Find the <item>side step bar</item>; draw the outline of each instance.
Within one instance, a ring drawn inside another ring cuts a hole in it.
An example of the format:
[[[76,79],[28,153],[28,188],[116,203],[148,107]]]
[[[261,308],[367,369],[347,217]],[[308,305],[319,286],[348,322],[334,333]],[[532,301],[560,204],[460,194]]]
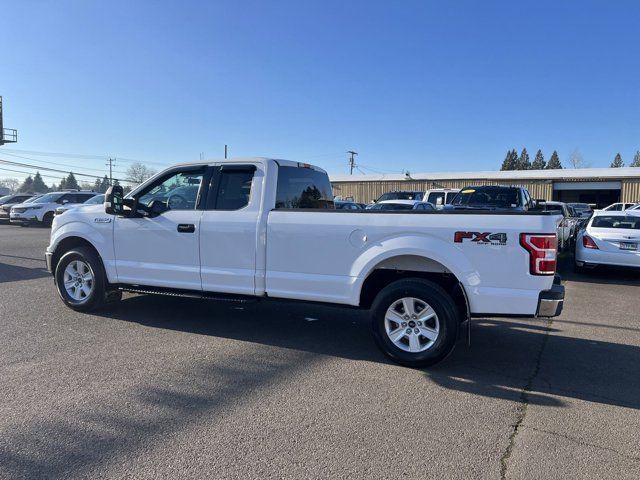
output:
[[[176,297],[201,299],[219,301],[238,303],[253,303],[259,301],[258,297],[228,294],[203,292],[188,290],[173,289],[134,285],[120,285],[117,287],[119,291],[140,294],[145,294],[160,295]]]

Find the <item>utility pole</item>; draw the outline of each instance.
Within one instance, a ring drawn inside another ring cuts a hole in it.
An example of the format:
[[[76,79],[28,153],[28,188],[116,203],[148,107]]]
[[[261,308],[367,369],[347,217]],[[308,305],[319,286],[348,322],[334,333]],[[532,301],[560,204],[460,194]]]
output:
[[[3,123],[2,95],[0,97],[0,146],[6,143],[13,143],[17,142],[17,130],[13,129],[5,129]]]
[[[113,186],[112,168],[115,163],[116,159],[114,158],[109,158],[106,164],[105,165],[109,166],[109,184]]]
[[[224,150],[224,159],[227,159],[228,147],[227,143],[226,145],[225,143]]]
[[[347,151],[348,154],[350,154],[349,164],[350,166],[350,175],[354,174],[353,173],[353,169],[356,167],[354,157],[356,155],[358,155],[358,153],[354,151]]]

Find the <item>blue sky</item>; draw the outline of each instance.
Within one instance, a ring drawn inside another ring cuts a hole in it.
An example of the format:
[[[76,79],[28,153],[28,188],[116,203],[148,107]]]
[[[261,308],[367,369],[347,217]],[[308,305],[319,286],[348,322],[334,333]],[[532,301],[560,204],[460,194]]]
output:
[[[313,162],[336,174],[348,172],[346,150],[355,149],[365,172],[497,170],[508,149],[527,147],[532,156],[541,147],[547,158],[555,148],[563,161],[576,147],[593,167],[608,166],[618,150],[628,164],[640,144],[640,1],[538,1],[534,2],[424,1],[112,1],[22,1],[4,5],[0,17],[0,94],[4,96],[5,126],[19,129],[20,143],[10,148],[38,151],[101,154],[165,164],[195,159],[220,157],[227,142],[232,156],[264,155]],[[103,168],[101,159],[83,160],[84,167]],[[30,156],[70,164],[77,160]]]

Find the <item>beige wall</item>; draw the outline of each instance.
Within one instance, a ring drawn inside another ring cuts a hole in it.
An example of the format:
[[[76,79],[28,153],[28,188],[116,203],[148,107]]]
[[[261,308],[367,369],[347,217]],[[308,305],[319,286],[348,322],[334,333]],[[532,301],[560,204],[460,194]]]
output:
[[[621,198],[621,202],[640,202],[640,179],[628,179],[622,181]]]
[[[515,180],[513,181],[495,181],[483,179],[476,179],[474,180],[447,180],[439,181],[435,183],[430,181],[378,181],[332,182],[334,195],[340,195],[343,197],[353,197],[355,201],[365,203],[377,198],[385,192],[393,191],[406,190],[425,191],[432,188],[461,188],[472,185],[494,185],[494,184],[523,186],[527,188],[534,199],[542,199],[551,200],[553,191],[551,181],[534,181],[524,182]]]

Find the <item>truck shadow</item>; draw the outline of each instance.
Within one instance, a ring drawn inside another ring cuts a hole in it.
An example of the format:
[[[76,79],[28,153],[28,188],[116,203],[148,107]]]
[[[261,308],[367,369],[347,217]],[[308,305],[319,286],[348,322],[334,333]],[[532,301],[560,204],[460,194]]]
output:
[[[0,262],[0,284],[4,283],[42,278],[50,275],[44,266],[35,268],[12,265]]]
[[[426,377],[441,386],[477,395],[520,402],[522,389],[533,380],[532,388],[528,396],[529,403],[558,406],[563,404],[552,396],[570,397],[594,402],[640,409],[640,384],[637,367],[640,363],[640,347],[613,343],[595,339],[582,339],[562,335],[562,322],[549,326],[547,320],[474,319],[472,326],[472,344],[470,348],[462,339],[451,356],[443,362],[425,371]],[[112,318],[140,323],[146,326],[219,337],[361,361],[391,363],[376,347],[371,336],[367,312],[336,307],[269,301],[238,306],[178,298],[135,296],[123,300],[122,304],[106,314]]]

